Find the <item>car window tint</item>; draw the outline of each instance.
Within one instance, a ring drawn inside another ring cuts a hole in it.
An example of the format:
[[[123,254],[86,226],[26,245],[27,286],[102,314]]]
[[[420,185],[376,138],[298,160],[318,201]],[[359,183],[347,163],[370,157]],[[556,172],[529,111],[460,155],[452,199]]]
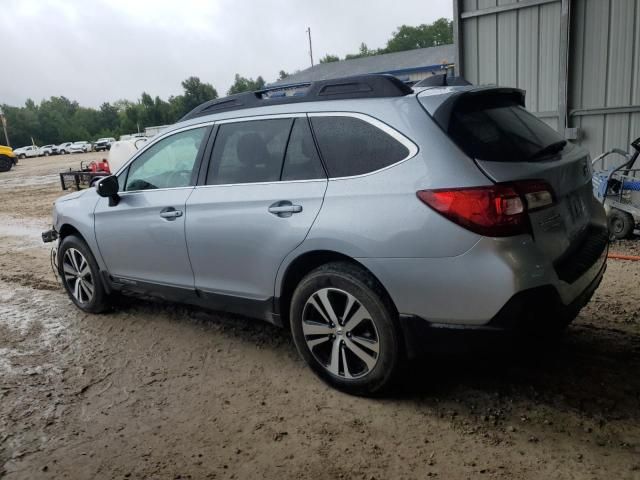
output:
[[[325,178],[326,176],[316,149],[307,118],[296,118],[292,131],[287,148],[281,179],[284,181],[297,180],[316,179]]]
[[[509,162],[525,161],[551,145],[563,141],[562,137],[550,127],[525,109],[509,96],[501,95],[486,95],[478,98],[471,98],[459,101],[451,117],[448,129],[449,136],[471,157],[481,160]]]
[[[292,124],[292,119],[271,119],[267,120],[249,121],[221,125],[217,134],[212,155],[212,162],[207,177],[206,184],[235,184],[277,181],[279,180],[287,142]]]
[[[386,167],[406,158],[409,152],[406,147],[388,134],[372,124],[357,118],[346,116],[323,116],[319,117],[312,117],[312,126],[325,164],[331,177],[341,177],[368,173]]]
[[[125,190],[129,191],[136,190],[183,187],[191,185],[192,174],[198,151],[208,127],[202,127],[177,133],[159,141],[144,152],[130,165]]]

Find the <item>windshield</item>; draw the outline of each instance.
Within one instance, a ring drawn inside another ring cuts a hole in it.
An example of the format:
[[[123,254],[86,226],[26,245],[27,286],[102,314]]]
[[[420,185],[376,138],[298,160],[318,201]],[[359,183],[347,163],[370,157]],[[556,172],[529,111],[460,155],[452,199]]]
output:
[[[456,106],[449,124],[448,132],[452,139],[471,157],[480,160],[510,162],[539,160],[556,154],[564,148],[566,141],[554,130],[517,103],[512,97],[497,95],[485,95],[461,100]]]

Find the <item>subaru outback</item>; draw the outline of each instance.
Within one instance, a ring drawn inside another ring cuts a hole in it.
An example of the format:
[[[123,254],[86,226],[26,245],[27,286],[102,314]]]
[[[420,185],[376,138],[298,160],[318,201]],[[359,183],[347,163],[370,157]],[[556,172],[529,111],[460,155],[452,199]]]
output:
[[[52,230],[43,234],[46,241],[57,240],[57,269],[70,299],[81,311],[105,312],[114,292],[136,292],[213,309],[256,317],[290,329],[296,347],[311,369],[330,385],[354,394],[375,394],[389,385],[405,357],[417,351],[433,327],[551,332],[564,329],[589,300],[605,272],[608,237],[604,209],[592,196],[590,163],[587,151],[570,143],[524,108],[524,91],[512,88],[443,85],[411,88],[390,76],[368,75],[237,95],[204,103],[142,148],[113,175],[105,178],[94,188],[64,196],[55,202]]]

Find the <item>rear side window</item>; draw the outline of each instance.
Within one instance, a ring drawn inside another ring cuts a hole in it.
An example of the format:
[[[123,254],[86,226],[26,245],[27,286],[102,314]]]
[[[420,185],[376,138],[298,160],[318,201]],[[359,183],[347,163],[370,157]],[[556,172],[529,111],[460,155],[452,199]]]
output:
[[[278,181],[280,177],[288,138],[291,130],[293,119],[269,119],[225,124],[221,125],[217,134],[212,155],[212,163],[207,176],[206,183],[210,185],[235,184]]]
[[[311,120],[314,132],[324,161],[330,177],[343,177],[363,174],[375,171],[401,161],[408,156],[410,150],[390,135],[377,127],[363,120],[348,116],[313,116]]]
[[[282,172],[281,180],[285,181],[315,179],[327,178],[326,176],[316,149],[307,118],[296,118],[289,140]]]
[[[475,159],[489,161],[512,162],[535,160],[558,152],[566,143],[558,133],[521,106],[509,96],[488,95],[477,98],[471,98],[459,102],[452,113],[448,129],[449,135],[466,154]]]

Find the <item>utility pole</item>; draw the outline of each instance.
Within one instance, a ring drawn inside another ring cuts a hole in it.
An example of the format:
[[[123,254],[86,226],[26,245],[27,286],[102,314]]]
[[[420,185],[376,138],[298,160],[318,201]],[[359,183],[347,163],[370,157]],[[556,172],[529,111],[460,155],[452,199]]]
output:
[[[309,26],[306,31],[308,33],[309,51],[311,63],[312,68],[314,65],[313,58],[312,43],[311,34],[311,30]]]
[[[2,124],[5,138],[6,142],[6,146],[10,147],[11,146],[9,140],[7,130],[7,124],[6,119],[3,112],[1,108],[0,109],[0,120]]]

